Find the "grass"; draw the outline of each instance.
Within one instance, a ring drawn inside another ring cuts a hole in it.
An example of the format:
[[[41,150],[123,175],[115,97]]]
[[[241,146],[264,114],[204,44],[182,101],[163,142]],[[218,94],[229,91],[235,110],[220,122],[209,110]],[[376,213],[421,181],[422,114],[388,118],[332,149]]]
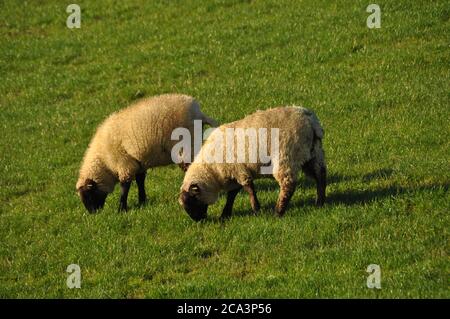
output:
[[[311,298],[321,297],[380,298],[449,298],[449,129],[450,75],[449,24],[450,10],[446,1],[378,1],[382,11],[381,29],[367,29],[367,1],[126,1],[78,1],[82,12],[82,29],[69,29],[65,26],[67,1],[5,1],[0,2],[0,154],[0,298],[54,298],[103,297],[148,298],[240,297]],[[271,215],[278,191],[274,182],[265,180],[256,183],[263,209],[261,216],[251,216],[248,198],[241,194],[236,201],[234,218],[222,225],[217,220],[225,199],[210,208],[210,220],[199,224],[190,220],[176,201],[183,174],[175,165],[151,170],[145,183],[151,200],[145,207],[138,209],[136,185],[131,189],[129,213],[117,214],[118,191],[108,197],[105,209],[97,215],[86,214],[74,190],[81,158],[96,127],[107,115],[141,97],[168,92],[181,92],[195,96],[202,104],[202,111],[223,123],[241,118],[257,109],[289,104],[301,104],[316,111],[326,131],[325,147],[330,177],[328,204],[322,210],[313,207],[314,185],[303,177],[285,218],[279,220]],[[66,288],[66,267],[73,263],[81,265],[82,289]],[[366,288],[367,265],[378,264],[381,268],[382,290]]]

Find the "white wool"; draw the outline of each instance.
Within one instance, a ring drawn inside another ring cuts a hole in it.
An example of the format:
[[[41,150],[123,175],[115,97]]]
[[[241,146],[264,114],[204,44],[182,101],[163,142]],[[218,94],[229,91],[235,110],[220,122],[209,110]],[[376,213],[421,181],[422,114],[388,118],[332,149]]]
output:
[[[212,126],[217,126],[216,122],[202,113],[199,104],[193,97],[177,94],[166,94],[141,100],[128,107],[109,116],[98,128],[84,156],[76,186],[78,189],[85,184],[87,179],[93,179],[102,191],[109,193],[113,191],[115,185],[118,181],[122,182],[131,180],[137,174],[151,167],[167,165],[173,163],[171,157],[171,150],[176,141],[171,141],[171,135],[173,130],[181,127],[189,129],[192,135],[195,120],[200,120]]]

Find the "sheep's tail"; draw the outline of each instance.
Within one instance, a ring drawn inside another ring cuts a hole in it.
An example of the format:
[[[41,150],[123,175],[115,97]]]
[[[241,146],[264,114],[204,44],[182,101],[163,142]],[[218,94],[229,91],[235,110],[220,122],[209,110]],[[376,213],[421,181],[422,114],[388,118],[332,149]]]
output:
[[[324,131],[321,125],[319,120],[314,112],[308,109],[301,106],[295,106],[295,105],[292,107],[296,108],[299,113],[302,114],[307,117],[313,130],[314,137],[314,141],[318,140],[322,140],[324,135]]]
[[[316,181],[317,190],[316,205],[321,206],[324,204],[326,197],[327,175],[327,168],[325,160],[325,156],[324,151],[322,147],[322,140],[324,136],[324,131],[316,115],[311,110],[306,113],[310,122],[313,133],[313,138],[311,150],[311,158],[303,167],[303,171],[308,175],[313,177]]]
[[[193,108],[194,118],[202,120],[202,122],[207,124],[212,127],[217,127],[219,126],[218,122],[204,114],[200,109],[200,105],[199,102],[194,99],[193,102]]]
[[[324,131],[316,115],[312,112],[311,113],[310,118],[310,122],[312,127],[313,133],[313,141],[312,152],[313,156],[317,158],[322,161],[323,159],[322,140],[324,136]]]
[[[321,125],[319,120],[314,112],[308,109],[301,107],[297,108],[307,117],[312,129],[313,133],[313,138],[311,148],[311,157],[321,162],[324,161],[323,151],[322,146],[322,140],[324,136],[324,131]]]
[[[324,131],[322,126],[321,125],[319,120],[315,114],[316,113],[314,113],[310,111],[310,115],[309,116],[313,131],[314,135],[314,140],[322,140],[324,136]]]
[[[211,126],[212,127],[217,127],[219,126],[218,122],[213,119],[209,117],[204,114],[202,114],[202,121],[207,124]]]

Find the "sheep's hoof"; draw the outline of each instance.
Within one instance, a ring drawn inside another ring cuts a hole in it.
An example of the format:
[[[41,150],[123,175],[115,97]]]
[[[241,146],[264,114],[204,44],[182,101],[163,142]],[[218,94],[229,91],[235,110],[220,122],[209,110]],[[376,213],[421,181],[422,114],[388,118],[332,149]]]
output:
[[[225,211],[221,214],[220,218],[220,222],[221,220],[222,222],[230,219],[231,217],[231,210],[230,212],[226,211]]]
[[[283,217],[284,215],[284,211],[279,210],[281,209],[275,208],[274,211],[274,215],[279,218]]]
[[[317,200],[315,204],[317,208],[318,207],[323,207],[324,205],[324,200]]]
[[[118,212],[126,212],[128,211],[128,207],[126,205],[120,204],[118,210]]]
[[[138,204],[141,208],[143,206],[147,203],[147,199],[146,198],[138,201]]]
[[[220,224],[221,223],[224,223],[228,221],[228,219],[229,221],[231,217],[229,216],[224,216],[226,217],[221,216],[219,219]]]

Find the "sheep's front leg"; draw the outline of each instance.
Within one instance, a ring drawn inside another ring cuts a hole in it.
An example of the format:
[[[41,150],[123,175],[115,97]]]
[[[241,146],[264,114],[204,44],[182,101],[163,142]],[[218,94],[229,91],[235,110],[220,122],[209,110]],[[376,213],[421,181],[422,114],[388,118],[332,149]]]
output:
[[[242,187],[238,187],[237,189],[229,191],[227,194],[227,200],[221,216],[220,218],[223,220],[228,218],[231,217],[233,205],[236,197]]]
[[[144,204],[146,200],[145,181],[146,176],[146,172],[144,171],[145,172],[136,175],[136,182],[138,187],[138,191],[139,205],[140,205]]]
[[[281,218],[284,214],[286,210],[290,200],[295,191],[296,186],[296,182],[286,182],[282,184],[280,184],[280,191],[277,203],[275,209],[276,214]]]
[[[249,183],[243,186],[244,190],[249,194],[250,198],[251,206],[254,214],[257,214],[260,208],[260,205],[256,195],[256,193],[253,182],[251,180]]]
[[[129,190],[132,182],[131,181],[128,181],[124,182],[120,182],[121,192],[120,200],[119,205],[119,212],[122,211],[127,211],[127,199]]]

